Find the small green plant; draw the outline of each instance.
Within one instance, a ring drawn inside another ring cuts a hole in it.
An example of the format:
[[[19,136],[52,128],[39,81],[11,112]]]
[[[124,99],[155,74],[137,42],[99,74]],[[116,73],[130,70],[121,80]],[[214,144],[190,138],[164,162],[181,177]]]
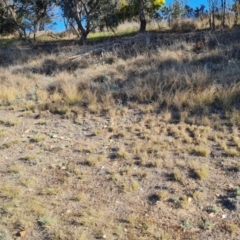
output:
[[[187,220],[183,221],[181,225],[182,230],[185,231],[191,228],[192,227],[190,222],[187,218]]]
[[[209,230],[210,231],[214,228],[214,224],[213,224],[206,219],[204,218],[202,218],[202,228],[205,230]]]
[[[239,186],[235,188],[235,193],[236,197],[239,197],[240,195],[240,186]]]
[[[215,205],[210,206],[208,209],[208,211],[212,213],[216,213],[216,214],[220,212],[221,210],[218,206],[214,204]]]
[[[9,232],[5,229],[0,229],[0,239],[5,240],[7,240],[10,239],[8,240],[12,239],[10,236]]]
[[[56,221],[57,223],[56,219],[50,216],[43,216],[38,219],[38,223],[43,227],[47,228],[51,228],[56,225]]]

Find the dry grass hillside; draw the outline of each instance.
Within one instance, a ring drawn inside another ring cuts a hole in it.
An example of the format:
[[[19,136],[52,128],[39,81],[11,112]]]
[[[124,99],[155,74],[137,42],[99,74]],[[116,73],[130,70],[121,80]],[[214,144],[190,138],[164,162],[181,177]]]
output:
[[[187,239],[240,239],[240,84],[240,30],[234,30],[212,33],[208,32],[188,33],[159,33],[155,32],[113,39],[80,47],[73,40],[42,43],[30,46],[18,42],[1,46],[0,51],[0,235],[0,240],[21,239],[31,240],[50,239],[88,240],[95,239],[154,239],[158,240]]]

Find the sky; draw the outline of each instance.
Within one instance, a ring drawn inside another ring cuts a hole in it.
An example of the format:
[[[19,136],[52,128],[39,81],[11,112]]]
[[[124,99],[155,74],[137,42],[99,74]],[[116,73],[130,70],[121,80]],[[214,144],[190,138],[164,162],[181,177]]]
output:
[[[184,3],[184,5],[188,5],[193,8],[200,7],[201,4],[205,5],[207,10],[208,6],[208,0],[182,0]],[[60,17],[58,21],[57,19],[57,25],[53,27],[53,31],[58,32],[64,31],[65,30],[65,26],[63,20],[60,19]],[[170,5],[173,1],[174,0],[166,0],[166,5]],[[234,1],[232,0],[226,0],[229,1],[231,3]]]
[[[201,4],[205,5],[207,8],[208,2],[207,4],[207,0],[184,0],[186,1],[182,0],[186,3],[183,5],[188,5],[193,8],[199,7]],[[174,1],[172,0],[166,0],[166,5],[168,5],[172,3]]]

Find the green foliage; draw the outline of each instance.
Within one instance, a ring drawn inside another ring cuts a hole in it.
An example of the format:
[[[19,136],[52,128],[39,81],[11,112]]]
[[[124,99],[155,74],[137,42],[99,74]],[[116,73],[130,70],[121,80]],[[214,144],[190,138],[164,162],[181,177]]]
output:
[[[106,27],[112,29],[118,25],[118,20],[117,16],[115,12],[116,8],[116,4],[114,1],[102,0],[90,0],[92,1],[84,0],[75,0],[77,1],[68,0],[62,1],[58,0],[58,4],[62,10],[64,19],[66,18],[70,26],[78,25],[76,29],[81,37],[83,43],[86,39],[88,34],[98,29],[102,30]]]
[[[159,10],[165,3],[165,0],[150,0],[151,4],[152,4],[152,8],[155,10]]]
[[[13,33],[17,31],[19,32],[20,36],[24,34],[26,38],[26,31],[35,32],[39,29],[40,30],[44,30],[45,24],[51,23],[54,5],[54,1],[48,0],[29,0],[31,1],[23,0],[15,0],[13,1],[0,1],[0,34],[6,34]]]
[[[121,22],[122,21],[129,20],[139,15],[139,1],[137,0],[120,0],[118,4],[118,16]],[[165,4],[165,0],[143,0],[144,10],[148,13],[150,17],[153,17],[154,13],[158,10]]]
[[[10,6],[7,6],[0,2],[0,34],[2,34],[2,35],[14,33],[16,29],[16,24],[9,11]]]

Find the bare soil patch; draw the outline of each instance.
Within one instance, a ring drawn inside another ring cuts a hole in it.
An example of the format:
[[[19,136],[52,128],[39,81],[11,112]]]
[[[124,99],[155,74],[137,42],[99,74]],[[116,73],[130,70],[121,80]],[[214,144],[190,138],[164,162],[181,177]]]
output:
[[[1,215],[1,235],[7,234],[15,238],[25,230],[23,239],[163,239],[239,239],[239,194],[240,178],[239,157],[227,156],[214,139],[219,135],[231,145],[232,129],[227,127],[225,134],[213,128],[181,123],[176,124],[165,121],[161,114],[145,114],[138,109],[131,108],[126,114],[120,110],[111,118],[104,116],[85,114],[78,117],[78,122],[45,112],[43,117],[33,113],[5,110],[0,110],[1,126],[1,182],[0,189]],[[210,151],[206,155],[194,149],[197,144]],[[11,125],[4,120],[11,121]]]

